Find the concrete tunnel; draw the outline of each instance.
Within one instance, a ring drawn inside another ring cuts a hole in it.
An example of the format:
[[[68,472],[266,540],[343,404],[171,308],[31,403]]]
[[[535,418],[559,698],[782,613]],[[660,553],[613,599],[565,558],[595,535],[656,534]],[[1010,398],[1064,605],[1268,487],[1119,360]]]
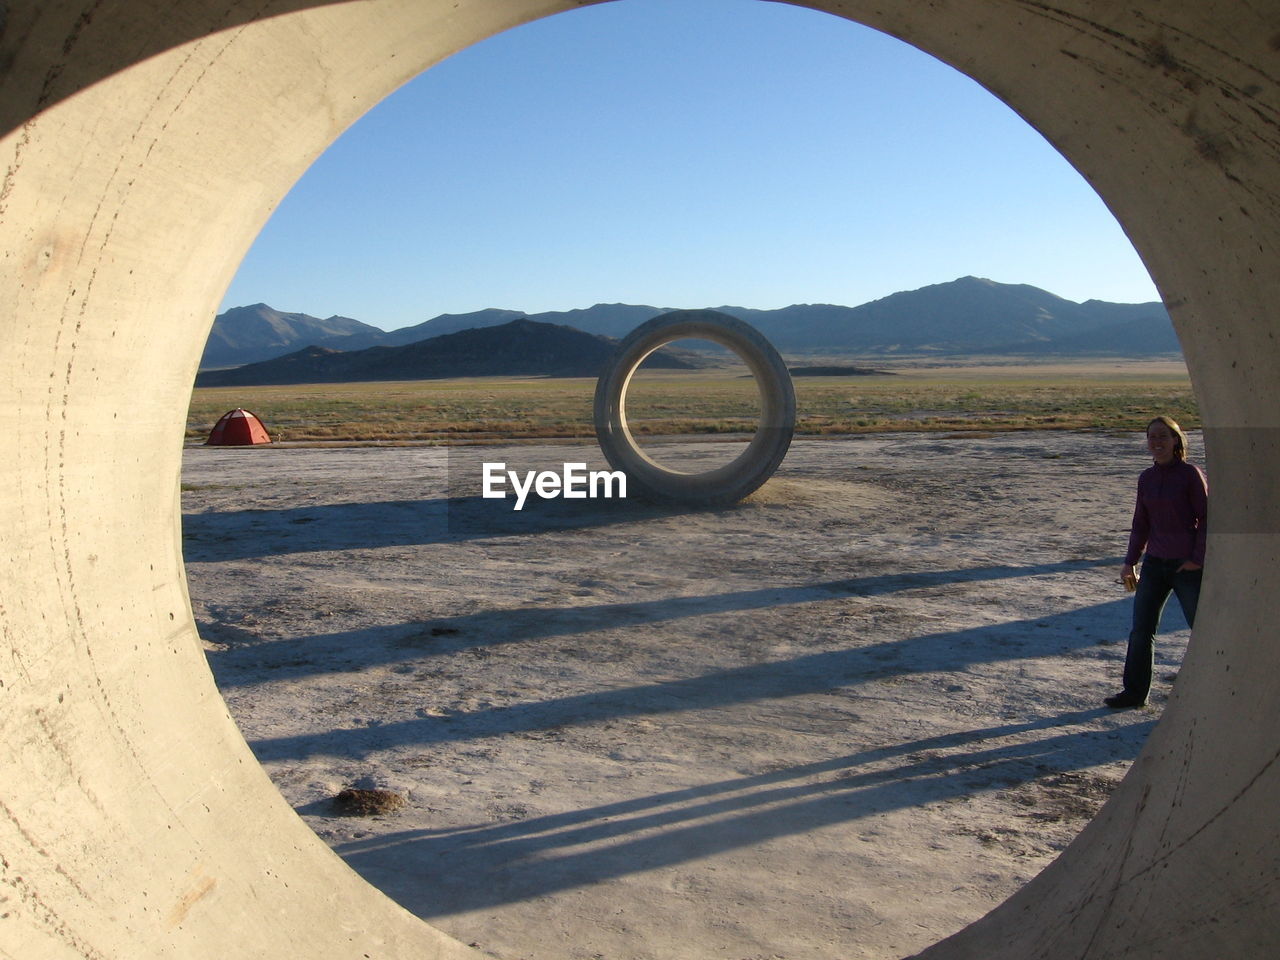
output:
[[[293,814],[247,749],[212,681],[195,631],[184,582],[178,495],[185,413],[195,369],[219,299],[252,239],[291,184],[350,123],[401,84],[452,52],[516,24],[578,6],[571,0],[19,0],[0,4],[0,108],[3,137],[0,420],[7,445],[0,480],[0,954],[7,958],[299,957],[440,958],[476,955],[407,913],[355,875]],[[1056,862],[990,915],[921,954],[931,959],[1280,957],[1280,501],[1280,347],[1275,313],[1280,297],[1280,6],[1273,0],[813,0],[806,5],[889,32],[957,67],[1021,113],[1093,184],[1129,234],[1169,306],[1200,398],[1214,485],[1204,603],[1176,692],[1145,748],[1110,802]]]

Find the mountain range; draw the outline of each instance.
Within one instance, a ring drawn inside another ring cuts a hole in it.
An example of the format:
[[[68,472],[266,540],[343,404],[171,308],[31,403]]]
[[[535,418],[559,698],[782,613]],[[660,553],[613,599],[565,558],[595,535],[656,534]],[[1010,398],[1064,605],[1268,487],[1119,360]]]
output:
[[[758,328],[783,353],[811,355],[882,356],[902,355],[1155,356],[1179,355],[1180,349],[1167,312],[1160,302],[1125,304],[1091,300],[1079,304],[1032,286],[1007,284],[974,277],[965,278],[899,293],[855,307],[806,303],[770,310],[725,306],[712,308],[741,318]],[[645,305],[600,304],[584,309],[534,314],[492,308],[465,314],[448,314],[389,332],[351,318],[335,316],[323,320],[297,313],[284,313],[262,304],[229,309],[215,320],[201,365],[202,369],[240,365],[298,352],[304,346],[344,352],[400,347],[467,330],[501,326],[518,320],[576,329],[596,336],[620,338],[639,324],[670,309]]]
[[[285,356],[232,368],[202,371],[197,377],[196,386],[226,386],[432,379],[475,376],[509,376],[597,377],[616,348],[616,340],[571,328],[521,317],[496,326],[466,329],[399,346],[376,346],[358,350],[343,351],[312,345]],[[714,362],[699,354],[669,346],[654,352],[645,363],[667,369],[694,369]]]

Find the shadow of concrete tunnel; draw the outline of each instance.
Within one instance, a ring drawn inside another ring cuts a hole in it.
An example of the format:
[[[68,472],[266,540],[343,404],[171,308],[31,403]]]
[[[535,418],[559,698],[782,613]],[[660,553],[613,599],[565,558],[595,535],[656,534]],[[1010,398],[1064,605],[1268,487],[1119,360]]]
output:
[[[454,51],[518,23],[579,6],[574,0],[258,0],[116,0],[18,0],[0,6],[1,262],[0,420],[9,444],[0,475],[0,954],[11,957],[459,957],[473,954],[368,887],[295,817],[248,751],[212,681],[190,615],[179,540],[178,485],[185,411],[199,355],[220,297],[249,244],[287,189],[345,128],[390,91]],[[1174,699],[1118,793],[1059,860],[992,914],[923,953],[932,960],[1141,957],[1280,956],[1280,517],[1274,504],[1280,468],[1280,355],[1274,306],[1280,302],[1280,23],[1271,4],[1185,0],[978,0],[932,4],[814,0],[808,5],[887,31],[948,62],[986,86],[1053,142],[1110,205],[1153,274],[1177,326],[1201,404],[1215,484],[1203,609]]]

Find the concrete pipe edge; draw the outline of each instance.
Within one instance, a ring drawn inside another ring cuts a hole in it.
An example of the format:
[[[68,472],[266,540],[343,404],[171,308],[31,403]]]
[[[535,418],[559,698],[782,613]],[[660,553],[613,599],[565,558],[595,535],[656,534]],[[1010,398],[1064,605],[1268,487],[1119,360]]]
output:
[[[238,261],[290,185],[339,133],[387,93],[434,63],[508,26],[579,6],[571,0],[329,0],[185,1],[14,0],[0,8],[1,235],[0,416],[11,444],[0,471],[0,907],[0,956],[29,958],[474,957],[367,885],[297,818],[255,761],[212,683],[186,595],[178,517],[183,417],[204,336]],[[1171,0],[887,4],[864,0],[807,0],[802,4],[872,25],[963,71],[1014,109],[1060,150],[1108,203],[1156,280],[1182,342],[1202,412],[1215,497],[1200,619],[1172,697],[1141,755],[1102,812],[1050,867],[986,917],[925,951],[930,960],[1102,960],[1280,956],[1280,737],[1280,532],[1275,517],[1280,346],[1274,305],[1280,298],[1280,85],[1275,74],[1280,37],[1273,4]]]

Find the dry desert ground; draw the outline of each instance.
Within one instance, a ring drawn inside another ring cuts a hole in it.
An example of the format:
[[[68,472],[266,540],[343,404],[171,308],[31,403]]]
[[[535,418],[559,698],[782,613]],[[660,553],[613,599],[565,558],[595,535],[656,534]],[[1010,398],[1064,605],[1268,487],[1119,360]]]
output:
[[[1189,636],[1175,602],[1166,613],[1150,707],[1114,713],[1100,703],[1117,685],[1131,605],[1116,580],[1138,472],[1148,464],[1139,435],[1038,432],[984,436],[904,434],[796,440],[776,477],[743,504],[698,512],[617,499],[533,501],[523,510],[478,495],[482,460],[528,469],[573,460],[604,468],[595,445],[515,444],[488,447],[188,448],[184,474],[185,554],[194,610],[213,673],[246,739],[289,804],[350,866],[418,916],[503,960],[737,960],[905,957],[979,917],[1049,863],[1080,830],[1133,761],[1160,713]],[[378,816],[344,816],[332,798],[349,786],[390,790],[408,802]],[[688,439],[656,451],[693,462],[724,455],[724,445]]]

